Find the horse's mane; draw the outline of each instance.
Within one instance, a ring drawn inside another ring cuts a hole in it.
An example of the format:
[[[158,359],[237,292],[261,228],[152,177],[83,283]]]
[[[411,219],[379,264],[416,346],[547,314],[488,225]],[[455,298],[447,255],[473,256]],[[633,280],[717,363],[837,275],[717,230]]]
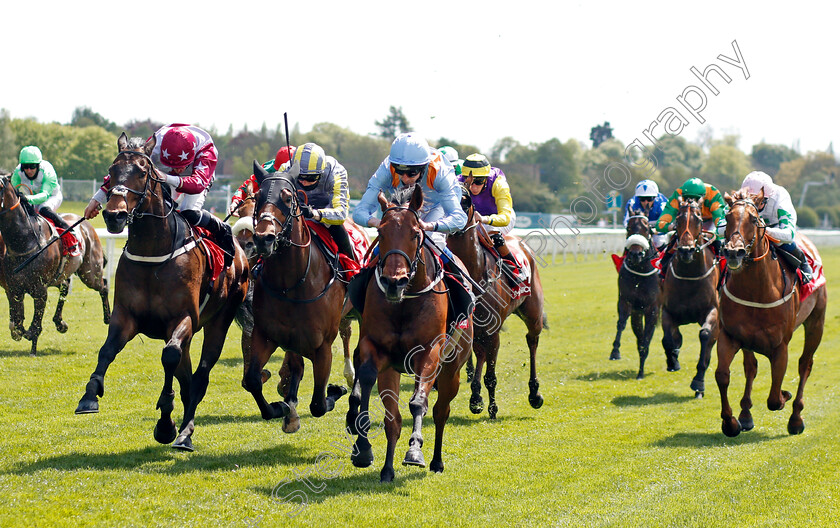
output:
[[[753,195],[746,189],[739,189],[741,190],[734,191],[730,194],[731,198],[735,201],[741,200],[745,200],[752,201]]]
[[[395,204],[399,206],[404,206],[409,203],[415,188],[416,184],[402,189],[397,190],[393,192],[390,201]]]

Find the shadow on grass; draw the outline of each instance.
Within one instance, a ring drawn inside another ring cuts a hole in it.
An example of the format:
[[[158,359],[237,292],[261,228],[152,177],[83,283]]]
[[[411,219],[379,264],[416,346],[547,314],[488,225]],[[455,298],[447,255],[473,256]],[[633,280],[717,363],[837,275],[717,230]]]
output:
[[[613,399],[611,403],[619,407],[629,407],[661,404],[676,403],[684,403],[695,399],[693,395],[678,395],[670,393],[658,393],[650,396],[620,396]]]
[[[692,432],[676,433],[669,437],[663,438],[651,444],[656,447],[681,448],[693,448],[716,447],[750,444],[755,444],[764,442],[777,440],[787,436],[782,434],[770,435],[764,432],[750,431],[744,432],[733,438],[726,437],[721,431],[716,432]]]
[[[259,414],[247,415],[228,415],[223,414],[219,415],[200,415],[196,417],[196,428],[205,425],[214,425],[232,423],[251,423],[266,422]],[[273,421],[282,423],[282,419]],[[150,422],[155,422],[157,419],[151,419]]]
[[[628,369],[620,371],[604,372],[597,371],[577,376],[575,379],[579,381],[615,380],[635,380],[638,370],[634,369]],[[652,374],[647,374],[648,376]]]
[[[26,347],[19,350],[0,350],[0,358],[5,357],[29,357],[30,353],[31,345],[27,344],[23,346]],[[75,353],[68,350],[54,349],[56,348],[48,348],[38,349],[35,358],[42,356],[71,355]]]
[[[52,457],[43,458],[35,462],[22,464],[5,472],[7,474],[29,474],[48,469],[63,471],[92,470],[132,470],[170,474],[178,474],[205,471],[229,470],[235,467],[270,467],[280,462],[286,464],[307,464],[313,461],[312,457],[301,454],[302,449],[294,444],[282,444],[268,448],[230,453],[203,454],[199,445],[194,453],[185,453],[164,445],[154,445],[139,449],[109,453],[69,453]],[[172,465],[143,467],[149,464],[171,463]]]

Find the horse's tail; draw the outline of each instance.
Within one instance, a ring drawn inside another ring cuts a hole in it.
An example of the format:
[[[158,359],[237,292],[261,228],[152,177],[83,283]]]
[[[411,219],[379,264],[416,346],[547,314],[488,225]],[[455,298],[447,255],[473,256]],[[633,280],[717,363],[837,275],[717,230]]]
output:
[[[544,310],[542,316],[542,325],[544,330],[550,330],[547,314]]]
[[[239,306],[235,315],[235,320],[238,325],[246,335],[250,335],[254,327],[253,298],[254,282],[250,281],[245,300]]]

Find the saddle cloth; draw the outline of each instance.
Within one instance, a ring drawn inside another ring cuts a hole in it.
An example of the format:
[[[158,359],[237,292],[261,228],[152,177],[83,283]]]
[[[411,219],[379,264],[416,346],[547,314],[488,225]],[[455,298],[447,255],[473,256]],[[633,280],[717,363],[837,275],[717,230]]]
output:
[[[509,236],[505,238],[509,241],[507,245],[519,268],[521,283],[512,289],[512,300],[518,299],[523,296],[530,295],[531,291],[531,284],[532,272],[529,260],[518,242],[519,240],[517,237]]]
[[[809,248],[802,244],[800,246],[805,254],[808,262],[813,271],[813,279],[809,284],[802,285],[800,279],[800,302],[804,301],[812,292],[826,284],[826,280],[821,259],[816,257],[810,253]],[[796,273],[800,273],[798,269]]]
[[[360,264],[347,256],[338,252],[338,247],[329,232],[326,226],[320,222],[308,220],[306,222],[312,235],[318,238],[322,244],[321,246],[329,252],[326,256],[330,260],[335,254],[339,254],[339,263],[345,275],[346,280],[350,279],[360,272]],[[361,261],[363,254],[360,247],[362,241],[357,241],[354,236],[358,239],[359,235],[353,231],[355,230],[347,229],[349,235],[352,243],[354,252],[358,261]]]
[[[66,256],[75,257],[81,255],[81,246],[74,230],[65,231],[54,225],[53,221],[46,217],[42,216],[52,227],[58,234],[61,239],[62,249],[62,256]]]
[[[208,259],[209,264],[211,268],[211,280],[215,281],[221,273],[224,268],[224,253],[217,243],[212,239],[209,231],[200,227],[192,227],[197,239],[201,240],[201,244]]]
[[[615,254],[611,254],[611,256],[617,272],[620,272],[623,263],[626,256],[626,252],[620,256]],[[653,267],[657,269],[661,269],[660,264],[661,259],[664,255],[664,251],[657,253],[657,255],[651,259],[651,263]]]

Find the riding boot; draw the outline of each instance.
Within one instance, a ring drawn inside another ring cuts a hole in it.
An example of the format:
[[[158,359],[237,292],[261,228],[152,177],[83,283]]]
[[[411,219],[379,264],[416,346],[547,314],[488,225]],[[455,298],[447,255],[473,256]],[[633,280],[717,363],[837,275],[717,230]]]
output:
[[[813,279],[813,270],[810,266],[804,253],[795,242],[794,242],[776,246],[779,251],[792,267],[799,270],[803,285],[810,283]]]
[[[63,218],[50,208],[43,205],[38,211],[41,216],[43,216],[51,221],[59,231],[62,242],[67,247],[67,251],[72,255],[77,251],[78,244],[70,231],[70,225]]]
[[[722,244],[722,240],[716,238],[712,243],[711,246],[713,250],[716,257],[718,258],[721,256]]]
[[[523,273],[507,245],[503,235],[499,233],[491,233],[490,236],[493,242],[494,247],[498,252],[502,259],[500,262],[503,272],[508,279],[512,287],[516,287],[524,281]]]
[[[675,236],[665,249],[659,263],[660,265],[660,279],[664,280],[666,276],[669,263],[675,252],[676,238]]]
[[[207,229],[212,235],[214,240],[222,250],[224,254],[224,264],[226,268],[232,264],[235,253],[235,245],[234,238],[232,234],[231,226],[207,211],[182,211],[182,216],[194,226]]]
[[[339,252],[347,256],[353,261],[357,261],[349,236],[343,224],[336,224],[332,225],[328,225],[327,228],[338,247]]]

